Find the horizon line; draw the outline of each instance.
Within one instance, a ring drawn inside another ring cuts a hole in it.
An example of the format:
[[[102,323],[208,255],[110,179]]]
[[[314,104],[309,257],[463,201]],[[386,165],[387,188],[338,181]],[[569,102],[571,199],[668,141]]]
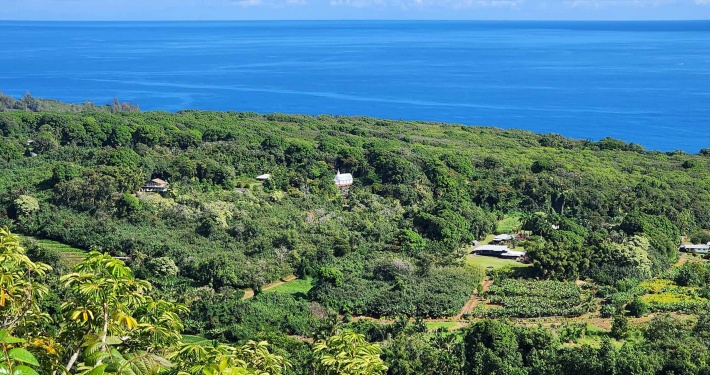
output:
[[[374,22],[429,22],[433,21],[440,22],[577,22],[582,23],[605,22],[617,23],[628,22],[642,23],[645,22],[710,22],[710,19],[645,19],[641,20],[637,19],[455,19],[433,18],[429,19],[425,18],[399,19],[371,19],[349,18],[347,19],[183,19],[179,20],[163,19],[146,19],[126,20],[118,19],[114,20],[56,19],[0,19],[0,22],[55,22],[59,23],[68,22],[87,22],[104,23],[119,22],[128,23],[151,22],[179,23],[184,22]]]

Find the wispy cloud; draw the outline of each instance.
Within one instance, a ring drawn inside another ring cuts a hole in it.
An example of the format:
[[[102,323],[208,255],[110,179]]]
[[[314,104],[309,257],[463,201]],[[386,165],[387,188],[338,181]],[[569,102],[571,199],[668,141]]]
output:
[[[655,7],[663,5],[679,3],[677,0],[571,0],[563,2],[566,7],[573,8],[592,8],[599,9],[615,7]],[[694,0],[697,1],[710,1],[710,0]]]
[[[524,2],[524,0],[468,0],[461,2],[462,7],[473,8],[517,8],[521,6]]]
[[[458,9],[489,8],[519,8],[526,0],[329,0],[330,6],[347,6],[356,8],[379,7],[388,7],[404,9],[409,9],[436,8],[457,10]]]
[[[375,6],[382,6],[388,4],[383,0],[330,0],[329,4],[332,6],[345,6],[357,8],[365,8]]]
[[[235,4],[242,7],[249,7],[258,6],[262,4],[262,0],[240,0],[238,1],[234,1],[234,5]]]
[[[303,6],[308,4],[308,0],[230,0],[230,3],[235,6],[246,8],[262,7],[267,8],[280,8],[296,6]]]

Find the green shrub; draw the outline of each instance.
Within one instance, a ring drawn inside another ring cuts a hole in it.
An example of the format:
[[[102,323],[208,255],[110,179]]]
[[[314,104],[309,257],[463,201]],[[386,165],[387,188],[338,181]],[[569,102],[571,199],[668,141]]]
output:
[[[643,316],[649,312],[649,307],[640,297],[636,297],[633,301],[626,306],[632,316],[639,318]]]

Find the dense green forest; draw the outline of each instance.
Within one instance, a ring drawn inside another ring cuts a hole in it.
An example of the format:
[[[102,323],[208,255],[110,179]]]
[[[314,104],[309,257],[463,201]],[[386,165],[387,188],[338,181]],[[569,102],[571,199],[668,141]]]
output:
[[[710,308],[710,267],[699,257],[678,257],[682,234],[695,243],[710,242],[710,148],[693,155],[680,151],[663,153],[609,138],[594,142],[515,130],[352,117],[193,111],[141,113],[136,106],[115,101],[108,106],[72,105],[26,97],[19,100],[0,95],[0,225],[20,234],[28,258],[5,255],[25,253],[17,243],[3,241],[2,270],[13,277],[0,279],[3,297],[14,287],[25,292],[0,303],[0,339],[10,368],[17,359],[8,350],[29,349],[40,372],[77,373],[119,373],[140,359],[141,372],[187,373],[520,374],[687,374],[710,373],[706,315],[696,315]],[[525,239],[516,245],[525,248],[531,266],[485,269],[469,263],[470,245],[498,232],[500,222],[513,218]],[[265,285],[295,274],[305,289],[288,293],[265,291]],[[360,349],[367,353],[368,364],[345,365],[327,355]],[[141,192],[143,183],[156,177],[170,183],[166,193]],[[611,329],[600,333],[576,320],[588,317],[611,321]],[[338,189],[332,180],[337,171],[352,173],[355,183],[347,189]],[[454,317],[463,328],[453,331],[427,329]],[[113,288],[108,301],[92,295],[90,288]],[[473,295],[485,300],[461,317],[461,311]],[[152,321],[155,309],[163,309],[172,323]],[[131,279],[128,290],[115,290],[119,276]],[[15,319],[8,308],[24,309],[34,306]],[[121,305],[109,315],[104,302]],[[262,182],[254,177],[267,173],[272,177]],[[53,240],[67,248],[47,247]]]

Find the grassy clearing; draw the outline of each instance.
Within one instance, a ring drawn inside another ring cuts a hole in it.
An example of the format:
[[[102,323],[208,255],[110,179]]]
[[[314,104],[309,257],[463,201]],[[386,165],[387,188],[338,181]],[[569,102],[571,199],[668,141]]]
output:
[[[449,330],[452,330],[459,327],[461,323],[455,322],[426,322],[425,325],[427,326],[428,330],[432,331],[441,328],[445,328]]]
[[[503,259],[489,256],[473,255],[468,255],[466,259],[467,264],[475,265],[486,269],[491,266],[494,269],[498,269],[506,267],[518,268],[521,267],[529,267],[529,264],[524,264],[514,260]]]
[[[498,221],[496,231],[496,233],[503,234],[509,234],[514,232],[521,227],[522,223],[519,216],[505,216],[503,220]]]
[[[312,283],[312,278],[308,278],[306,279],[296,279],[285,283],[264,291],[264,293],[280,293],[291,294],[297,296],[301,295],[306,296],[313,286]]]

